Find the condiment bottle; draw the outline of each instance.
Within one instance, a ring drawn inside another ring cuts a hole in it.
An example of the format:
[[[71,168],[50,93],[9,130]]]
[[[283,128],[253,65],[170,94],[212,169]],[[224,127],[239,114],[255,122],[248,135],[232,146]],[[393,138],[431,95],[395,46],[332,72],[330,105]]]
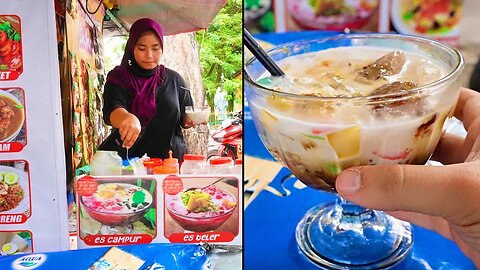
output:
[[[201,173],[202,166],[201,165],[205,163],[205,156],[201,155],[185,154],[184,157],[184,161],[181,166],[180,169],[181,174],[197,174]]]
[[[169,150],[169,158],[164,159],[163,162],[164,171],[169,174],[178,174],[179,172],[179,168],[178,159],[172,157],[172,152],[173,151]]]
[[[211,174],[231,174],[232,172],[232,159],[229,157],[221,157],[217,158],[213,158],[209,160],[209,166],[208,173]]]
[[[110,151],[98,150],[92,158],[90,164],[90,175],[95,176],[105,176],[122,175],[122,159],[116,151]]]

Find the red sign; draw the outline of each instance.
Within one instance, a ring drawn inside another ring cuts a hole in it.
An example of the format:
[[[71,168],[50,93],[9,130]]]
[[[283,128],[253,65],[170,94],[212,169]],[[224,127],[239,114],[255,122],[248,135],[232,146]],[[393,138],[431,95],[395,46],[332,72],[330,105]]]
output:
[[[95,178],[88,176],[86,176],[79,179],[76,184],[76,190],[77,194],[85,196],[89,196],[93,194],[97,191],[98,186],[98,182]]]
[[[0,224],[19,224],[24,223],[27,219],[27,217],[23,214],[0,214]]]
[[[19,152],[23,150],[23,144],[19,142],[12,142],[10,143],[0,143],[0,152]]]
[[[210,243],[217,242],[230,242],[234,240],[235,235],[231,232],[207,232],[203,233],[174,233],[167,238],[173,243],[201,243],[206,242]]]
[[[151,243],[153,239],[152,235],[144,234],[137,234],[133,235],[91,235],[85,236],[84,241],[87,245],[95,246],[108,245],[119,245],[140,244],[144,244]]]

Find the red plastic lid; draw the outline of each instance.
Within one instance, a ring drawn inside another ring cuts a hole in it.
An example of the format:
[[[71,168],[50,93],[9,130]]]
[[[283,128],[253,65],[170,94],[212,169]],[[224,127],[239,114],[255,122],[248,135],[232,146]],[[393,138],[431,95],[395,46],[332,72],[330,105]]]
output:
[[[162,162],[162,159],[160,158],[147,158],[146,161],[157,162]]]
[[[235,164],[243,164],[243,160],[241,159],[236,159],[235,162]]]
[[[198,155],[188,154],[184,154],[184,160],[205,160],[205,156],[203,155]]]
[[[232,161],[233,160],[229,157],[221,157],[217,158],[213,158],[209,160],[209,163],[212,165],[217,165],[231,163]]]
[[[160,158],[151,158],[147,159],[143,161],[143,165],[146,167],[161,166],[163,162]]]
[[[145,161],[143,163],[144,167],[148,168],[152,168],[157,166],[161,166],[162,164],[161,162]]]

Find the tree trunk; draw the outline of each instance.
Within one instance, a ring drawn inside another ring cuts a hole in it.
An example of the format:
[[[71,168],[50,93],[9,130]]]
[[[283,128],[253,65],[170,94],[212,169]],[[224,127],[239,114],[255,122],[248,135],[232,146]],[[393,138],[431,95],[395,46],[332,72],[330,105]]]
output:
[[[195,105],[200,106],[204,105],[205,99],[205,93],[202,79],[198,48],[194,33],[187,33],[170,36],[166,36],[164,39],[164,49],[161,63],[167,67],[178,72],[185,80],[188,88],[191,90],[191,94]],[[206,155],[208,150],[209,128],[207,124],[193,128],[183,130],[183,132],[188,150],[188,153]]]

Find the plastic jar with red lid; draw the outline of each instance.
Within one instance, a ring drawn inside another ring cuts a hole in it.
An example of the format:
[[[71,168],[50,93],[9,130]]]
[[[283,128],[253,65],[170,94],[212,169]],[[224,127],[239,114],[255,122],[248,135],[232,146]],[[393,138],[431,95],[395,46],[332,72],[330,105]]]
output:
[[[221,157],[217,158],[213,158],[209,160],[208,173],[211,174],[232,174],[232,159],[229,157]]]
[[[184,160],[180,168],[180,173],[183,174],[197,174],[208,173],[205,169],[205,156],[201,155],[185,154],[184,156]]]
[[[163,164],[163,162],[161,158],[147,158],[143,160],[143,164],[144,166],[147,170],[147,174],[152,175],[150,174],[154,174],[153,169],[155,167],[164,165]]]

